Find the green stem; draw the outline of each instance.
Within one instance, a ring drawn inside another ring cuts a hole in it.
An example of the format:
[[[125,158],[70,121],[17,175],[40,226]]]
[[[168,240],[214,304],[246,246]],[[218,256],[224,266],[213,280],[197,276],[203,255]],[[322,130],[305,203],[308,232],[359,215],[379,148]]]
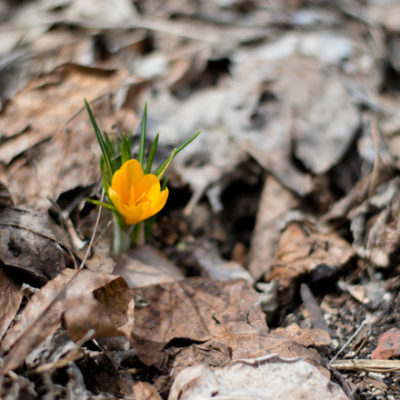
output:
[[[136,245],[136,244],[140,245],[145,243],[142,243],[143,239],[142,232],[142,222],[138,222],[134,227],[131,237],[131,241],[132,245]]]
[[[130,243],[129,239],[129,235],[125,230],[121,229],[121,227],[114,215],[113,217],[113,223],[112,246],[112,254],[116,255],[121,253],[129,249]]]

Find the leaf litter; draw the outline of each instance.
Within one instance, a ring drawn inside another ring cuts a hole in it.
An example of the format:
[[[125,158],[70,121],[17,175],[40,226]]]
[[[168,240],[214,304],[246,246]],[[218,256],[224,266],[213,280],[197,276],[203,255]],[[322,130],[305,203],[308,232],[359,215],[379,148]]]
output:
[[[398,105],[399,78],[397,2],[345,2],[326,7],[317,2],[271,2],[267,8],[259,1],[140,1],[96,2],[72,1],[7,3],[2,8],[1,53],[0,222],[2,374],[1,395],[7,398],[111,398],[266,398],[295,397],[381,399],[398,397],[397,326],[399,315],[398,161],[400,156]],[[83,98],[87,97],[102,128],[114,135],[137,130],[145,100],[149,106],[149,139],[160,133],[165,154],[199,128],[204,132],[176,161],[169,174],[170,198],[164,215],[157,222],[153,239],[145,248],[137,248],[115,260],[109,257],[110,229],[106,212],[95,230],[96,211],[84,198],[99,196],[98,151],[88,118],[83,112]],[[85,270],[75,270],[94,230],[97,235]],[[391,373],[378,362],[391,361]]]

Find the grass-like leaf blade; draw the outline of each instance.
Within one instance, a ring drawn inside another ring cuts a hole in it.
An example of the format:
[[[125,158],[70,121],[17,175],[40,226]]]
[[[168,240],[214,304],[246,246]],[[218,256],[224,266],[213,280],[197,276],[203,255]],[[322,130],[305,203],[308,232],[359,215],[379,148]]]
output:
[[[145,174],[149,174],[151,171],[151,169],[154,158],[158,143],[159,138],[159,134],[158,132],[153,142],[151,147],[147,158],[147,162],[145,172]]]
[[[102,202],[94,199],[88,198],[87,197],[86,201],[95,205],[98,206],[104,207],[109,209],[113,211],[115,211],[115,207],[107,203]]]
[[[103,155],[104,159],[105,167],[109,178],[110,180],[112,176],[112,172],[111,165],[109,157],[107,153],[107,148],[100,130],[97,124],[93,114],[88,103],[86,99],[84,99],[85,106],[89,116],[91,123],[93,127]]]
[[[131,148],[130,143],[131,143],[127,136],[124,134],[122,135],[121,144],[121,165],[128,161],[131,157]]]
[[[138,160],[144,170],[145,148],[146,142],[147,122],[147,104],[146,102],[144,109],[142,117],[140,134],[139,141]]]

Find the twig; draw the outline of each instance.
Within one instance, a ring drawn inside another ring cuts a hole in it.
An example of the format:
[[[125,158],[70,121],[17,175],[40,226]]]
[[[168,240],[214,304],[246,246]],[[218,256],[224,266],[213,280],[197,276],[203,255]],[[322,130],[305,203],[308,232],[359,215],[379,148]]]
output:
[[[343,351],[348,347],[352,340],[356,337],[363,327],[367,324],[367,320],[364,320],[361,324],[357,329],[346,342],[340,349],[332,359],[330,360],[329,365],[332,366],[332,364]]]
[[[342,360],[333,360],[330,362],[330,366],[337,369],[344,370],[351,370],[371,372],[396,372],[400,371],[400,360],[376,360],[364,359],[346,360],[340,359]]]

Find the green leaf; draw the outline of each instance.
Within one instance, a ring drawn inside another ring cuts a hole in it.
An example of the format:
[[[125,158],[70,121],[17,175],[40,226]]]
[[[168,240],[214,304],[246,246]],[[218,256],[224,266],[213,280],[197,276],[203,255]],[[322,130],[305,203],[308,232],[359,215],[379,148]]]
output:
[[[145,241],[147,242],[151,239],[153,227],[156,217],[155,215],[151,217],[144,221],[144,225]]]
[[[98,206],[104,207],[109,209],[113,211],[117,210],[115,208],[115,207],[107,203],[102,202],[94,199],[88,198],[87,197],[86,201],[95,205]]]
[[[131,157],[131,150],[130,141],[124,133],[121,140],[121,165],[128,161]]]
[[[85,106],[89,116],[91,123],[93,127],[103,155],[104,157],[104,161],[106,170],[110,179],[111,179],[112,175],[112,170],[110,160],[107,153],[107,149],[103,137],[94,117],[94,116],[86,99],[84,99]]]
[[[155,174],[158,179],[162,179],[161,178],[168,168],[170,164],[175,156],[177,152],[177,149],[174,149],[170,155],[157,169],[154,174]]]
[[[135,225],[132,233],[131,240],[132,244],[136,244],[138,241],[139,240],[142,226],[142,222],[140,222]]]
[[[168,181],[168,175],[164,180],[161,186],[161,190],[164,190],[166,188]]]
[[[165,160],[162,163],[156,170],[154,174],[160,179],[164,173],[165,173],[171,162],[176,155],[180,152],[193,141],[200,135],[201,131],[199,131],[179,147],[173,150],[169,157]]]
[[[144,170],[145,149],[146,142],[147,122],[147,104],[146,102],[144,109],[142,117],[140,135],[139,141],[138,160]]]
[[[154,158],[158,143],[159,138],[159,134],[158,132],[153,142],[148,155],[146,167],[145,174],[149,174],[151,171],[151,169]]]
[[[117,154],[115,141],[111,140],[109,136],[105,131],[104,133],[104,139],[106,147],[107,153],[108,159],[109,157],[112,172],[112,176],[114,174],[117,169],[119,169],[118,159],[119,157]]]
[[[176,151],[175,156],[179,153],[187,146],[192,142],[199,136],[202,131],[200,130],[196,133],[189,139],[179,147],[178,147]]]
[[[111,183],[111,179],[108,178],[106,169],[103,155],[101,155],[100,158],[100,168],[102,179],[103,188],[106,194],[107,193],[108,195],[108,190]]]

